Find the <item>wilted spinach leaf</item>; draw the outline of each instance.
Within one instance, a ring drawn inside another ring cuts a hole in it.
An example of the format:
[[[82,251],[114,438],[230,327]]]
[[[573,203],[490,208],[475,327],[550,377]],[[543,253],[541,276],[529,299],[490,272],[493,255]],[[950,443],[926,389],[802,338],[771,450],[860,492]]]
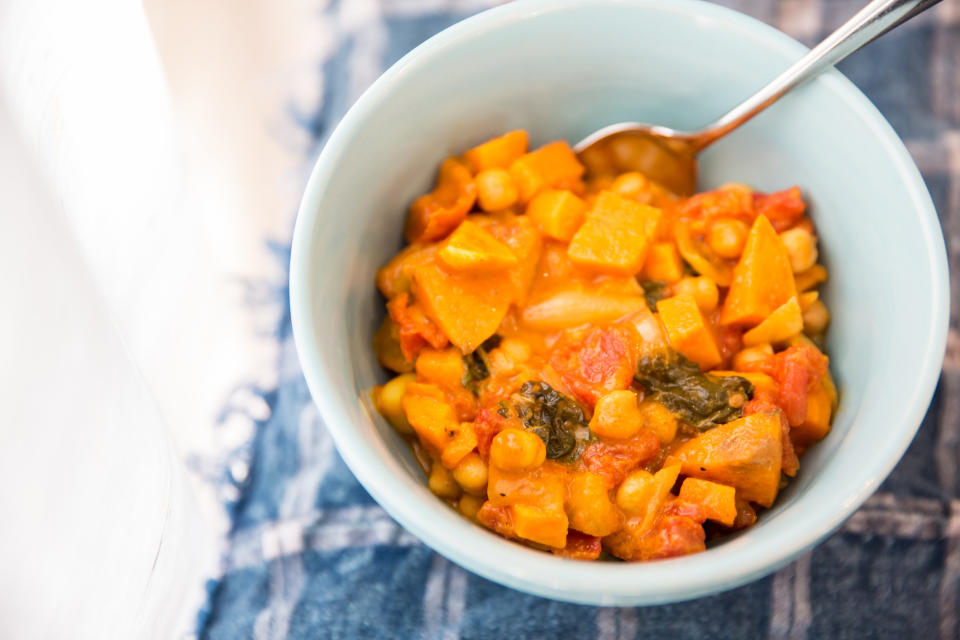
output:
[[[728,377],[714,376],[701,372],[699,366],[675,351],[665,351],[643,356],[639,361],[635,377],[645,388],[649,398],[664,405],[681,419],[698,430],[704,431],[742,416],[742,407],[753,396],[753,385],[746,379],[734,376]]]
[[[667,297],[667,287],[666,283],[655,281],[646,281],[640,284],[644,291],[645,300],[651,311],[656,312],[656,303],[661,300]]]
[[[475,394],[479,393],[478,384],[479,382],[489,377],[488,352],[498,347],[502,340],[501,336],[494,334],[484,342],[474,351],[462,357],[464,365],[464,373],[461,380],[461,384]]]
[[[588,425],[582,410],[574,400],[556,391],[547,383],[540,381],[528,381],[521,386],[518,392],[511,396],[512,407],[526,429],[536,434],[546,444],[546,455],[548,459],[564,462],[571,462],[579,458],[583,446],[590,438]]]

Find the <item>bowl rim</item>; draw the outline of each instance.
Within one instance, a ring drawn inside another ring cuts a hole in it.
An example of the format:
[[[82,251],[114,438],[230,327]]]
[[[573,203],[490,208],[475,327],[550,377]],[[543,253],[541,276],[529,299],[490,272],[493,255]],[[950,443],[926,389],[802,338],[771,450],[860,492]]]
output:
[[[397,478],[377,466],[378,454],[357,437],[344,406],[347,400],[332,392],[336,372],[327,371],[312,329],[309,282],[310,230],[320,213],[325,187],[353,133],[404,78],[427,60],[470,36],[545,13],[560,12],[584,6],[584,0],[520,0],[474,15],[443,30],[402,57],[363,93],[337,126],[316,161],[303,194],[293,233],[290,267],[290,297],[293,337],[309,391],[345,463],[377,502],[406,529],[443,556],[481,576],[528,593],[576,603],[602,605],[660,604],[690,599],[739,586],[769,574],[799,556],[837,529],[880,485],[898,463],[919,428],[935,390],[946,345],[949,322],[949,281],[945,246],[936,211],[921,176],[908,151],[884,117],[861,91],[834,68],[812,82],[826,83],[868,125],[886,149],[910,196],[928,255],[927,271],[932,277],[932,311],[921,361],[922,375],[895,423],[905,424],[878,454],[868,472],[860,472],[851,494],[838,504],[814,514],[806,527],[778,543],[741,548],[726,554],[701,554],[652,563],[583,563],[539,552],[501,538],[463,520],[465,528],[485,535],[478,536],[452,524],[464,538],[442,534],[423,518],[426,512],[418,497],[397,491]],[[732,27],[765,39],[770,47],[798,57],[808,49],[779,30],[737,11],[699,0],[591,0],[598,7],[634,7],[716,18]],[[442,505],[455,519],[461,516]],[[497,563],[485,561],[494,553]]]

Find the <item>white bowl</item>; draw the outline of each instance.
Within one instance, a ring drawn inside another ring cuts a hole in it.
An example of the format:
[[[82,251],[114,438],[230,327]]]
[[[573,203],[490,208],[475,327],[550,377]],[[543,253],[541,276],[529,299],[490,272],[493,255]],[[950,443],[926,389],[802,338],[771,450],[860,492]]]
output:
[[[372,496],[407,529],[449,559],[487,578],[527,592],[575,602],[609,605],[653,604],[688,599],[734,587],[774,571],[831,533],[880,485],[909,445],[932,396],[945,347],[948,311],[948,277],[942,235],[923,181],[895,133],[868,100],[837,72],[824,73],[703,155],[702,187],[738,180],[767,191],[799,184],[810,204],[832,280],[823,293],[834,315],[828,343],[832,370],[841,388],[841,403],[831,434],[803,457],[800,473],[755,526],[696,555],[650,563],[586,562],[564,559],[510,542],[464,519],[430,493],[408,447],[372,409],[367,391],[386,379],[371,350],[371,338],[383,314],[383,302],[374,286],[375,271],[400,248],[405,211],[415,196],[428,190],[441,159],[515,127],[530,130],[534,144],[561,138],[574,141],[604,124],[635,119],[679,127],[700,126],[747,96],[804,52],[803,46],[762,23],[718,6],[689,0],[533,0],[512,3],[457,24],[417,48],[384,74],[349,111],[323,150],[306,189],[295,231],[290,275],[293,329],[307,383],[343,458]]]

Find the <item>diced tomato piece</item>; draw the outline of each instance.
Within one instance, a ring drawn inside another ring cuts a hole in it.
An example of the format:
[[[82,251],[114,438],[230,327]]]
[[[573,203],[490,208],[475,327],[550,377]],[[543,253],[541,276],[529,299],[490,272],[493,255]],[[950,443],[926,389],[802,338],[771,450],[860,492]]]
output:
[[[793,226],[804,214],[806,207],[799,188],[795,186],[788,189],[769,194],[755,193],[753,197],[755,214],[766,216],[776,231],[780,232]]]
[[[667,515],[671,515],[688,517],[698,523],[702,523],[707,519],[703,508],[698,504],[679,498],[672,498],[664,508],[663,514]]]
[[[499,414],[495,407],[484,406],[480,408],[477,412],[474,428],[476,434],[478,452],[484,460],[488,459],[490,447],[493,439],[499,432],[507,428],[514,428],[523,429],[518,418],[506,418]]]
[[[635,337],[626,326],[616,326],[603,329],[599,328],[570,332],[559,341],[551,358],[551,364],[575,395],[592,408],[600,398],[611,391],[628,388],[633,378],[636,362],[634,344]]]
[[[699,552],[705,550],[705,532],[701,524],[689,517],[680,515],[665,515],[662,519],[648,535],[648,551],[645,559],[655,559],[681,556]]]
[[[409,362],[415,360],[420,351],[429,345],[434,348],[439,349],[446,347],[448,343],[446,335],[428,318],[417,304],[410,304],[410,297],[408,293],[401,293],[387,303],[387,309],[390,316],[399,326],[400,347],[404,358]]]
[[[587,446],[582,453],[581,460],[586,469],[603,477],[609,488],[619,485],[629,472],[655,457],[659,451],[660,445],[659,440],[654,433],[646,429],[642,429],[630,439],[615,443],[605,442],[594,442]]]
[[[594,560],[598,558],[602,549],[601,538],[595,536],[591,536],[572,529],[568,530],[566,547],[562,549],[550,549],[555,554],[564,557],[583,560]]]
[[[487,500],[481,507],[477,514],[477,520],[486,527],[507,538],[512,538],[516,537],[513,524],[511,511],[509,506],[498,506]]]
[[[712,219],[721,217],[738,218],[748,222],[754,218],[754,199],[752,193],[746,188],[731,187],[704,192],[693,196],[686,200],[680,208],[681,217],[694,223],[695,230],[703,232]]]
[[[827,358],[815,348],[805,345],[795,345],[771,357],[753,364],[750,368],[771,375],[777,381],[779,388],[776,403],[783,411],[790,426],[796,426],[802,424],[806,417],[807,407],[807,394],[820,383],[827,370],[828,362]],[[756,412],[755,407],[751,407],[751,412]]]
[[[623,528],[603,540],[605,547],[615,556],[628,561],[641,561],[685,555],[705,550],[705,532],[702,525],[695,519],[686,515],[679,515],[665,512],[650,531],[644,530],[643,517],[632,518],[626,522]]]

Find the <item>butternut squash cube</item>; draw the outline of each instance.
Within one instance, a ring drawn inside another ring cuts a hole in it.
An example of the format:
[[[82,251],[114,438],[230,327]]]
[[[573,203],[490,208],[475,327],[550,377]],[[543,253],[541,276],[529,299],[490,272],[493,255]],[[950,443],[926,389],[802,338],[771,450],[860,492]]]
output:
[[[772,505],[778,493],[781,474],[782,449],[780,417],[775,413],[756,413],[716,427],[688,441],[672,452],[665,463],[678,462],[684,475],[705,479],[732,486],[737,490],[741,498],[768,507]]]
[[[540,191],[531,201],[527,208],[526,214],[536,225],[545,236],[568,243],[583,222],[585,206],[584,202],[570,191],[551,189]]]
[[[677,351],[706,370],[716,366],[722,361],[715,339],[694,298],[688,294],[680,294],[657,302],[657,310],[669,342]]]
[[[775,310],[758,325],[743,335],[743,344],[748,347],[766,343],[775,343],[782,342],[802,331],[803,327],[803,321],[802,312],[797,298],[795,295]]]
[[[448,403],[442,390],[434,384],[409,383],[402,401],[402,405],[408,421],[422,442],[440,452],[456,436],[460,429],[453,407]]]
[[[830,387],[832,381],[828,382],[825,376],[823,381],[807,394],[807,410],[804,422],[790,430],[791,439],[797,446],[808,446],[817,442],[822,439],[829,433],[833,399]]]
[[[435,263],[426,263],[415,269],[412,290],[417,300],[422,306],[426,315],[433,321],[455,346],[465,353],[471,352],[497,331],[507,312],[513,287],[510,277],[502,272],[487,274],[479,274],[464,272],[445,272]]]
[[[680,498],[700,506],[707,518],[729,527],[733,525],[737,515],[736,498],[736,491],[733,487],[697,478],[689,477],[684,480],[679,493]]]
[[[451,269],[459,271],[488,271],[502,269],[517,264],[518,260],[508,247],[475,222],[466,219],[444,242],[438,252],[439,258]]]
[[[468,422],[462,422],[456,435],[444,446],[441,456],[441,463],[448,469],[453,469],[468,455],[475,449],[478,443],[475,430],[472,423]]]
[[[564,511],[559,509],[550,509],[522,504],[516,504],[511,507],[514,532],[519,537],[551,547],[558,548],[565,548],[568,529],[568,519]]]
[[[742,255],[733,272],[733,279],[722,309],[720,321],[725,325],[745,325],[752,326],[760,323],[775,310],[796,295],[797,291],[789,256],[780,238],[766,217],[760,214],[756,219],[749,233]]]
[[[517,263],[510,266],[506,272],[511,284],[510,290],[506,294],[508,298],[508,302],[522,304],[526,299],[536,273],[536,268],[539,261],[543,246],[543,239],[531,220],[524,216],[512,216],[490,227],[490,232],[495,238],[508,247],[517,259]]]
[[[520,203],[528,202],[541,190],[557,186],[562,183],[579,179],[585,169],[567,143],[562,141],[557,141],[546,145],[515,160],[510,166],[509,171],[520,192]]]
[[[645,260],[643,268],[643,275],[645,279],[669,283],[677,282],[683,278],[683,264],[676,246],[673,242],[662,242],[651,245]]]
[[[796,287],[799,292],[804,292],[817,286],[827,280],[828,276],[826,268],[821,265],[817,264],[808,269],[795,275],[795,279]]]
[[[421,382],[433,383],[446,388],[454,388],[460,385],[464,370],[462,354],[455,348],[441,349],[424,348],[420,353],[415,363],[415,370]]]
[[[526,131],[516,130],[490,140],[469,150],[463,154],[463,158],[475,173],[496,168],[507,168],[527,151],[528,143],[528,136]]]
[[[568,248],[568,257],[577,265],[591,270],[621,275],[634,275],[641,271],[652,238],[662,214],[659,209],[635,202],[610,191],[603,191],[583,224],[574,235]]]

